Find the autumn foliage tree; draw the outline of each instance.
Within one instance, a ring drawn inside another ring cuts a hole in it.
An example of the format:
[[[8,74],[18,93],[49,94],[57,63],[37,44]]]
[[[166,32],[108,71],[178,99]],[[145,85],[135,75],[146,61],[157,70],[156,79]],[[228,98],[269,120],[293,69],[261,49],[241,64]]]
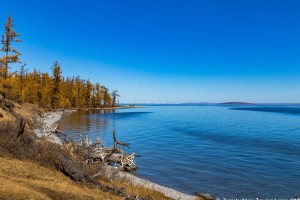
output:
[[[53,85],[51,97],[51,106],[54,110],[55,109],[60,107],[60,92],[61,74],[61,69],[59,63],[56,61],[55,61],[52,69],[53,77],[53,81],[52,85]]]
[[[43,73],[35,69],[31,71],[25,68],[26,64],[20,66],[19,70],[10,72],[10,66],[14,63],[22,63],[19,59],[20,54],[17,50],[12,48],[12,42],[21,42],[16,38],[20,35],[13,30],[13,20],[9,14],[6,24],[5,22],[5,33],[2,37],[2,46],[1,50],[4,54],[0,58],[0,93],[6,97],[21,104],[24,103],[32,103],[48,109],[71,108],[97,108],[110,107],[115,98],[113,98],[106,87],[98,83],[94,84],[89,80],[84,80],[79,77],[63,77],[60,64],[56,61],[52,67],[52,74]]]
[[[20,42],[22,41],[16,38],[20,35],[13,29],[14,25],[13,20],[10,15],[9,15],[7,20],[5,24],[5,32],[2,36],[1,44],[2,44],[1,50],[4,54],[0,59],[0,81],[1,79],[0,88],[0,92],[5,96],[11,98],[16,94],[12,94],[11,91],[14,90],[15,83],[14,81],[16,80],[11,80],[9,74],[9,72],[10,64],[19,62],[20,64],[19,56],[21,55],[17,50],[12,47],[12,43],[15,42]]]

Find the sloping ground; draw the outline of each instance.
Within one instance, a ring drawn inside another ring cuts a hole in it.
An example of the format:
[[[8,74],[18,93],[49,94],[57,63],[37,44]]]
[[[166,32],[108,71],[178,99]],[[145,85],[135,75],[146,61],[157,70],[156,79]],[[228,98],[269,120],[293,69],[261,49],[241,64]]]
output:
[[[0,199],[70,199],[103,199],[112,200],[123,199],[108,193],[103,192],[97,189],[89,188],[86,186],[80,185],[74,182],[59,172],[48,168],[43,167],[39,165],[29,161],[23,161],[15,159],[0,157]]]
[[[0,123],[7,123],[7,121],[14,121],[14,120],[13,116],[6,111],[4,110],[0,107]]]
[[[22,117],[25,121],[30,123],[35,118],[40,114],[42,114],[45,110],[41,108],[38,108],[38,106],[33,104],[25,103],[20,106],[19,104],[15,103],[14,102],[14,106],[15,106],[13,110],[15,114]],[[7,123],[8,121],[13,122],[16,120],[16,116],[0,107],[0,123]],[[29,126],[26,127],[29,128]]]
[[[0,118],[0,199],[84,199],[125,199],[117,195],[129,196],[133,199],[161,200],[178,199],[189,199],[176,194],[168,197],[164,194],[169,194],[171,190],[162,190],[155,191],[156,187],[152,187],[145,188],[145,182],[138,184],[126,177],[119,179],[115,179],[114,175],[110,173],[103,173],[101,178],[97,181],[111,192],[104,192],[96,188],[90,188],[84,183],[80,184],[73,181],[61,172],[62,168],[65,174],[80,181],[82,177],[89,177],[100,170],[96,167],[83,167],[76,164],[76,159],[64,146],[60,146],[44,140],[38,141],[33,133],[34,125],[33,119],[45,111],[32,104],[23,104],[21,108],[17,103],[12,113],[0,108],[1,117]],[[24,134],[18,136],[16,130],[18,120],[21,116],[27,123]]]

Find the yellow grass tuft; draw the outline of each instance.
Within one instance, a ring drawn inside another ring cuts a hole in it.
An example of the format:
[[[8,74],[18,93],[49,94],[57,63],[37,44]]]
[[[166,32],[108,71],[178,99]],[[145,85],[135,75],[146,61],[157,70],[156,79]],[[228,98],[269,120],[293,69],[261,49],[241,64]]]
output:
[[[123,198],[106,193],[94,188],[90,188],[86,186],[77,184],[59,172],[39,165],[33,162],[27,161],[23,161],[10,158],[0,157],[0,199],[70,199],[100,199],[115,200]]]

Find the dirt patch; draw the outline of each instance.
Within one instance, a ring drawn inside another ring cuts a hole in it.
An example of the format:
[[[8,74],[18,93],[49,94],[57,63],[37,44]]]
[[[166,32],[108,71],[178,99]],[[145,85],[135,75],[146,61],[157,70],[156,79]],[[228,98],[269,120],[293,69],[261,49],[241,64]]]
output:
[[[0,117],[0,123],[7,123],[9,121],[14,121],[15,119],[10,113],[5,110],[3,110],[0,106],[0,112],[2,115],[2,117]]]

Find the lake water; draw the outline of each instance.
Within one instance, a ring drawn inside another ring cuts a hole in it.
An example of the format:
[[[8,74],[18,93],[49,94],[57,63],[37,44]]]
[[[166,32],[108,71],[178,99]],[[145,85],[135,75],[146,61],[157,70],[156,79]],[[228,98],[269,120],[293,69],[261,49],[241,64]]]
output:
[[[238,107],[234,108],[223,106],[145,106],[144,108],[122,109],[114,111],[81,111],[67,115],[62,119],[60,127],[65,133],[76,138],[79,133],[90,135],[92,139],[101,138],[108,146],[112,146],[112,131],[116,129],[118,140],[131,143],[127,152],[136,152],[139,157],[135,158],[139,169],[134,173],[138,176],[171,188],[190,194],[196,192],[209,193],[222,198],[290,198],[300,195],[300,108],[294,107]]]

